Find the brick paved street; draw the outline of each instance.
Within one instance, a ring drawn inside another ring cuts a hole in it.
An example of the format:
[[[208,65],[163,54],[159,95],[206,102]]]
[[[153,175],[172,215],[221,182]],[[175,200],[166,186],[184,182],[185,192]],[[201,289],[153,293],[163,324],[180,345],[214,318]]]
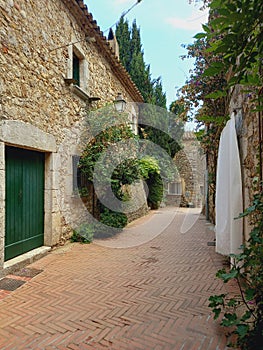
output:
[[[223,259],[214,252],[214,247],[206,245],[215,238],[204,217],[200,217],[192,228],[187,233],[180,233],[180,227],[185,214],[181,212],[176,214],[172,222],[162,233],[140,245],[127,248],[112,248],[96,242],[90,245],[70,244],[56,250],[28,267],[44,270],[12,292],[5,294],[0,302],[0,350],[36,349],[68,349],[161,350],[226,350],[226,340],[222,330],[214,321],[207,300],[211,294],[225,292],[225,286],[214,277],[218,268],[222,266]],[[148,226],[157,215],[164,216],[167,209],[163,209],[151,215]],[[138,233],[141,226],[137,223],[135,227]]]

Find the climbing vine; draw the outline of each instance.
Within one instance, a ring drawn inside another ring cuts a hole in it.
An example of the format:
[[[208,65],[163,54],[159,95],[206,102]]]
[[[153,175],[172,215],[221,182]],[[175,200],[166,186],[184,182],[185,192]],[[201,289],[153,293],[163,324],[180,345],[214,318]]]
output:
[[[156,208],[159,206],[163,196],[163,184],[159,162],[155,158],[145,155],[144,150],[145,144],[140,142],[139,137],[134,134],[130,127],[128,118],[125,114],[117,115],[115,111],[110,108],[106,108],[95,112],[89,116],[89,128],[94,136],[89,138],[88,142],[85,145],[80,159],[78,168],[84,180],[80,189],[81,194],[88,194],[90,186],[96,184],[96,191],[99,191],[98,209],[100,222],[108,226],[119,228],[124,227],[127,223],[127,218],[122,209],[125,202],[130,199],[127,186],[132,184],[140,180],[144,180],[147,185],[148,201],[148,205],[152,208]],[[119,201],[114,202],[119,206],[112,211],[107,204],[112,204],[112,193]],[[104,230],[100,225],[99,229]]]
[[[138,162],[136,156],[137,149],[134,145],[134,149],[125,150],[125,143],[132,139],[135,146],[137,138],[132,131],[128,121],[128,116],[122,113],[121,116],[115,112],[113,108],[107,106],[100,110],[90,113],[88,121],[88,129],[91,130],[92,136],[85,145],[79,163],[78,168],[84,183],[80,185],[80,193],[85,192],[85,186],[90,185],[94,186],[94,181],[97,181],[100,191],[100,199],[96,201],[98,209],[95,211],[99,213],[99,218],[100,222],[108,226],[119,228],[124,227],[127,223],[127,217],[122,211],[121,204],[127,200],[127,191],[125,191],[125,185],[129,185],[137,181],[141,178]],[[109,195],[109,191],[112,191],[114,195],[119,201],[119,206],[116,211],[108,208],[104,201]],[[100,230],[102,230],[102,226],[99,226]]]
[[[186,120],[195,120],[199,131],[196,135],[202,146],[207,156],[209,196],[211,200],[207,208],[211,222],[215,222],[214,212],[216,177],[217,151],[221,132],[227,121],[229,119],[228,114],[227,105],[228,101],[226,92],[220,98],[214,99],[212,94],[219,89],[222,90],[226,89],[226,78],[223,72],[211,77],[203,74],[213,62],[220,62],[221,58],[211,52],[207,52],[211,41],[200,33],[196,35],[194,44],[184,46],[189,52],[181,59],[194,58],[195,62],[194,68],[190,72],[190,76],[183,87],[181,88],[178,102],[182,107],[181,117]]]

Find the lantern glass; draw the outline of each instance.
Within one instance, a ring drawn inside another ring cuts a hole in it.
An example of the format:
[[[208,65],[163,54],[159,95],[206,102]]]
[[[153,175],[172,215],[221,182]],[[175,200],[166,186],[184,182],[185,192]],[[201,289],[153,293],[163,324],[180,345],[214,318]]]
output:
[[[123,112],[125,110],[126,106],[126,102],[123,98],[121,94],[122,93],[118,93],[118,95],[114,101],[114,105],[117,112]]]

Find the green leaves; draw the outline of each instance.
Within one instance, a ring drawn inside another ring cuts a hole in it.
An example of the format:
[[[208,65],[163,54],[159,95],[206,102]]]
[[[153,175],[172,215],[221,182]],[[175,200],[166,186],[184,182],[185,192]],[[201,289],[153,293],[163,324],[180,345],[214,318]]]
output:
[[[214,319],[217,319],[220,315],[222,311],[222,307],[224,306],[226,294],[219,294],[221,295],[217,295],[211,296],[209,298],[209,307],[213,309],[212,310],[214,313]]]
[[[166,109],[166,95],[163,91],[160,78],[154,79],[151,78],[150,65],[146,64],[144,58],[144,53],[141,42],[140,31],[135,20],[132,24],[132,28],[129,28],[129,23],[122,16],[116,27],[116,36],[119,46],[120,59],[123,65],[126,69],[142,95],[146,103],[157,105]]]
[[[263,6],[262,1],[244,0],[239,1],[239,5],[229,2],[217,0],[212,0],[210,6],[212,16],[209,24],[212,29],[207,37],[211,46],[208,50],[221,56],[226,64],[226,72],[231,68],[234,74],[238,79],[237,83],[245,83],[244,77],[248,74],[250,70],[256,68],[257,73],[259,71],[260,59],[262,56],[261,36],[262,28],[261,29]],[[260,80],[262,85],[262,78]]]
[[[223,321],[222,319],[221,325],[227,327],[231,327],[237,324],[238,320],[237,314],[235,313],[225,313],[224,316]]]
[[[238,324],[236,329],[236,333],[241,339],[246,337],[248,335],[249,331],[249,325],[247,324]]]
[[[220,69],[216,68],[218,67],[211,67],[213,66],[209,67],[205,70],[204,75],[205,76],[214,76],[220,73]]]
[[[250,113],[262,111],[263,102],[260,93],[263,83],[262,69],[263,45],[262,27],[263,13],[263,0],[210,0],[210,23],[204,28],[204,33],[198,33],[195,37],[198,43],[202,40],[206,45],[201,52],[203,62],[198,61],[198,67],[202,67],[202,74],[196,69],[196,76],[192,76],[192,81],[201,81],[199,95],[203,102],[202,109],[204,113],[197,117],[209,125],[215,126],[215,130],[220,132],[221,124],[216,124],[218,117],[211,118],[216,113],[221,101],[227,102],[228,94],[232,87],[238,84],[243,86],[254,98],[251,102]],[[263,316],[263,271],[262,267],[263,261],[263,192],[256,192],[252,205],[243,212],[238,218],[248,216],[253,227],[247,245],[243,247],[242,254],[231,256],[233,264],[230,268],[218,271],[217,276],[225,283],[236,282],[239,289],[238,295],[230,298],[226,295],[213,296],[209,298],[210,304],[216,319],[223,312],[222,325],[230,328],[230,333],[236,335],[236,345],[243,350],[253,350],[258,349],[258,340],[262,342]],[[211,141],[209,151],[214,141],[214,132],[212,135],[207,134],[207,139]],[[221,77],[225,77],[225,84],[220,86]]]
[[[231,268],[233,269],[230,269],[230,272],[226,272],[226,270],[224,269],[218,271],[216,275],[217,277],[222,279],[224,283],[226,283],[231,280],[237,278],[237,277],[239,274],[239,270],[235,268]]]
[[[224,67],[225,66],[223,62],[215,61],[216,62],[212,62],[208,68],[207,68],[203,74],[205,76],[214,76],[219,74],[223,71]]]
[[[226,294],[219,294],[221,295],[217,295],[211,296],[209,298],[210,303],[209,305],[210,307],[214,307],[220,305],[224,305],[224,300],[226,296]]]
[[[231,255],[233,263],[232,267],[228,270],[224,269],[218,271],[217,277],[222,279],[226,283],[232,280],[235,280],[239,289],[239,294],[228,299],[228,294],[209,297],[210,304],[209,305],[212,309],[216,318],[220,315],[222,307],[224,313],[221,325],[230,328],[230,333],[236,335],[236,342],[234,345],[243,350],[256,350],[262,340],[263,318],[263,271],[262,267],[263,261],[263,192],[255,192],[253,203],[240,217],[249,215],[256,219],[254,226],[250,234],[248,245],[243,247],[243,253],[236,255]]]
[[[227,95],[226,91],[222,91],[218,90],[216,91],[211,93],[207,95],[206,94],[206,98],[216,99],[224,97],[228,96]]]
[[[211,30],[209,26],[204,24],[202,26],[203,29],[207,34],[211,32]]]
[[[148,179],[150,175],[151,174],[155,173],[160,174],[160,167],[157,160],[154,158],[149,156],[145,156],[138,161],[139,163],[139,167],[141,175],[143,178],[144,179]]]
[[[228,117],[226,116],[216,116],[216,117],[214,116],[202,115],[202,121],[206,123],[213,123],[215,125],[220,126],[224,126],[226,122],[228,119]]]
[[[199,39],[204,38],[208,35],[205,33],[197,33],[194,37],[195,39]]]
[[[210,6],[209,4],[210,9],[212,9],[216,10],[222,6],[222,0],[213,0],[215,1],[211,1]]]

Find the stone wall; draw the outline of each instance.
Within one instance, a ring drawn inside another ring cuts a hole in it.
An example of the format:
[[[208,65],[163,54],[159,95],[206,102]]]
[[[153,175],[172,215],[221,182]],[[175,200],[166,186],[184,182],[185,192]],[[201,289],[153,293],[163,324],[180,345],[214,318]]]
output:
[[[182,139],[182,144],[183,148],[178,152],[176,154],[174,158],[175,164],[178,170],[179,176],[178,180],[182,181],[182,196],[174,195],[167,195],[167,201],[166,199],[168,205],[178,205],[186,207],[187,206],[202,207],[204,204],[204,187],[205,165],[205,156],[200,145],[193,132],[185,132]]]
[[[138,182],[133,184],[134,185],[127,186],[127,194],[129,195],[129,199],[130,203],[129,208],[126,213],[128,219],[128,223],[133,221],[142,216],[146,215],[149,210],[147,203],[147,201],[146,194],[144,190],[144,186],[142,181]]]
[[[73,179],[72,156],[80,154],[81,150],[80,146],[84,130],[87,140],[90,136],[87,124],[89,111],[99,108],[113,101],[118,93],[122,94],[126,101],[133,102],[135,98],[129,93],[134,89],[133,85],[129,86],[116,76],[115,72],[120,65],[117,59],[115,65],[110,64],[95,38],[86,39],[86,34],[62,0],[39,0],[35,1],[29,0],[14,1],[10,0],[0,0],[0,146],[3,150],[6,144],[38,150],[46,153],[45,174],[45,245],[52,245],[66,241],[74,225],[78,225],[80,221],[87,220],[87,212],[80,198],[73,193],[72,185]],[[80,60],[81,68],[80,91],[71,85],[73,53],[78,53]],[[0,183],[4,182],[4,151],[0,153]],[[4,212],[5,204],[4,196],[5,190],[1,187],[0,204],[0,215]],[[6,136],[5,129],[11,130],[14,125],[19,138]],[[4,244],[4,222],[0,228],[0,250]],[[50,137],[52,141],[52,150],[45,143]],[[98,101],[92,103],[89,97],[99,97]],[[132,107],[133,112],[137,107]]]
[[[253,112],[254,107],[253,102],[254,96],[243,91],[245,89],[240,86],[235,86],[231,92],[231,98],[229,106],[229,116],[234,113],[240,156],[242,178],[243,204],[244,209],[249,207],[252,203],[255,186],[255,182],[254,180],[258,178],[259,158],[259,135],[260,131],[259,122],[259,117],[258,112]],[[207,177],[208,181],[208,203],[207,214],[210,221],[215,223],[215,216],[216,174],[219,139],[218,135],[223,131],[218,126],[215,130],[215,140],[211,147],[211,149],[207,151],[207,163],[208,173]],[[250,224],[247,218],[244,218],[244,236],[247,240],[251,229]]]
[[[260,178],[258,173],[259,165],[259,137],[260,129],[258,112],[251,112],[254,108],[253,101],[253,96],[244,92],[241,86],[236,86],[233,92],[230,107],[230,113],[235,113],[236,128],[240,152],[240,156],[243,187],[243,203],[244,209],[249,207],[252,203],[255,190],[258,186],[254,180]],[[247,240],[251,228],[247,219],[245,217],[244,226],[244,231],[245,237]]]
[[[1,64],[0,68],[1,80],[0,90],[1,98],[1,119],[18,119],[36,126],[43,131],[54,134],[58,145],[65,136],[65,128],[74,127],[86,114],[87,106],[85,102],[71,91],[70,86],[66,85],[64,80],[68,75],[69,53],[72,47],[69,43],[84,40],[74,45],[84,54],[87,64],[87,93],[91,96],[97,96],[101,99],[99,103],[94,102],[92,107],[102,106],[106,103],[114,100],[118,92],[121,92],[127,101],[132,101],[121,82],[115,77],[110,66],[92,42],[86,43],[84,34],[61,0],[46,1],[42,0],[35,1],[24,0],[19,2],[0,0],[1,15],[0,20],[0,50]]]

